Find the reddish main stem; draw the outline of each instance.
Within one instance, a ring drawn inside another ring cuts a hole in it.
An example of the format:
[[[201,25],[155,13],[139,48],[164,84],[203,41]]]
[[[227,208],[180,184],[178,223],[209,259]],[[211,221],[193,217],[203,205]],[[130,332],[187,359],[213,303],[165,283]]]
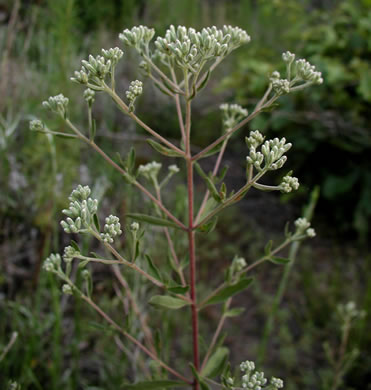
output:
[[[191,101],[187,99],[186,106],[186,119],[185,124],[186,146],[187,185],[188,189],[188,235],[189,247],[190,269],[190,287],[192,319],[193,358],[193,363],[196,371],[199,372],[200,368],[198,337],[198,313],[197,306],[196,283],[196,266],[195,243],[195,232],[193,231],[194,219],[194,194],[193,171],[193,165],[190,146],[191,124]],[[186,88],[186,96],[188,99],[189,93],[187,74],[185,72]],[[194,378],[193,387],[194,390],[199,390],[199,384],[196,378]]]
[[[189,229],[188,234],[189,244],[190,266],[190,289],[192,304],[192,321],[193,343],[193,355],[194,365],[198,373],[200,366],[199,358],[198,337],[198,313],[197,309],[196,288],[196,267],[195,244],[195,232],[191,229],[193,229],[193,166],[191,161],[187,160],[188,191],[189,205]],[[195,389],[198,389],[198,383],[195,383]]]

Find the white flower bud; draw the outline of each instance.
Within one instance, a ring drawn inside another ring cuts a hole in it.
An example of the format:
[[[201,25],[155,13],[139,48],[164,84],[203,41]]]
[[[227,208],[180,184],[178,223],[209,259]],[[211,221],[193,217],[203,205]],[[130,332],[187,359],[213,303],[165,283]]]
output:
[[[73,291],[70,285],[68,284],[64,284],[62,287],[62,292],[67,295],[72,295]]]

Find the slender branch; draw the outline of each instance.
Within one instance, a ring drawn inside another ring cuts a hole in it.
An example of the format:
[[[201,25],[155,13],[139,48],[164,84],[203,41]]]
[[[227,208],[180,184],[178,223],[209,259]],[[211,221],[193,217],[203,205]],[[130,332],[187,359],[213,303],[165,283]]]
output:
[[[174,244],[168,229],[167,227],[163,227],[165,228],[163,230],[167,240],[171,253],[172,256],[176,265],[178,274],[181,280],[182,285],[185,286],[187,285],[179,260],[175,250]],[[160,186],[156,183],[155,182],[156,195],[157,193],[157,198],[160,202],[162,201],[161,196]]]
[[[283,249],[289,244],[292,242],[292,238],[288,238],[268,255],[265,255],[253,263],[248,266],[244,268],[240,271],[236,273],[236,277],[238,277],[250,271],[254,268],[261,264],[272,256],[274,255]],[[198,309],[199,310],[201,310],[207,301],[208,301],[222,290],[228,284],[224,281],[221,285],[214,290],[199,304]]]
[[[173,150],[182,155],[184,155],[184,151],[181,150],[159,134],[154,130],[137,117],[134,112],[130,112],[128,107],[114,90],[105,85],[105,90],[112,98],[123,112],[128,115],[142,127],[146,131],[156,138],[164,144]]]
[[[143,56],[146,60],[157,73],[169,84],[173,87],[176,93],[180,94],[184,94],[184,92],[180,89],[178,85],[168,78],[168,76],[157,67],[153,62],[147,55],[143,55]]]
[[[128,173],[121,167],[110,158],[103,150],[99,148],[99,146],[89,139],[78,130],[75,125],[74,126],[69,119],[65,119],[67,124],[79,137],[81,139],[91,146],[95,150],[112,166],[124,176],[127,177]],[[139,189],[157,205],[166,215],[170,219],[178,225],[181,229],[186,230],[186,226],[181,222],[154,196],[143,186],[136,180],[132,183]]]
[[[122,334],[149,356],[170,373],[177,377],[181,380],[191,385],[193,383],[177,371],[170,367],[147,348],[138,340],[123,329],[107,314],[93,301],[88,297],[81,292],[81,298],[84,300],[93,308],[110,324],[118,331]]]
[[[254,111],[258,110],[262,107],[269,95],[272,90],[272,84],[270,83],[265,93],[260,101],[258,102]]]
[[[192,157],[192,161],[197,161],[199,159],[215,147],[221,142],[232,135],[234,133],[253,119],[265,108],[270,106],[278,97],[274,96],[266,103],[261,107],[259,108],[255,108],[253,112],[250,115],[240,122],[234,127],[225,133],[201,151]]]
[[[120,336],[116,336],[114,339],[118,348],[124,353],[126,354],[129,359],[136,362],[137,360],[141,370],[145,373],[146,377],[149,378],[151,377],[151,374],[148,368],[144,363],[142,359],[137,359],[138,357],[134,355],[134,353],[130,351],[127,347],[124,346],[119,337]]]
[[[185,140],[186,138],[184,124],[183,119],[182,108],[181,108],[179,95],[175,94],[177,95],[174,95],[174,98],[176,106],[177,114],[179,122],[179,125],[181,132],[183,142],[185,145]],[[176,75],[173,69],[174,68],[170,68],[173,80],[175,83],[177,82],[176,77]]]
[[[117,279],[121,285],[124,289],[131,303],[131,305],[136,316],[139,320],[139,322],[143,331],[144,336],[152,352],[157,356],[157,353],[155,348],[151,331],[147,323],[146,319],[143,315],[138,306],[134,296],[131,289],[129,285],[117,266],[113,266],[113,271]]]
[[[106,242],[104,242],[98,233],[92,229],[90,229],[90,231],[98,240],[102,242],[105,247],[119,260],[121,264],[125,265],[139,273],[158,287],[165,289],[167,288],[166,285],[155,278],[139,267],[134,263],[128,261],[121,256],[116,250],[113,246]],[[187,302],[187,303],[191,303],[190,299],[180,294],[175,294],[175,296]]]
[[[224,310],[224,312],[221,317],[218,324],[215,332],[212,339],[211,344],[210,344],[206,354],[202,363],[201,370],[202,371],[207,363],[219,336],[220,333],[223,327],[224,323],[226,319],[225,311],[228,310],[232,300],[232,298],[229,298],[226,303]]]
[[[226,147],[228,142],[228,138],[224,140],[221,150],[220,150],[213,170],[212,177],[214,177],[217,175],[221,162],[223,158]],[[205,194],[202,202],[195,220],[196,225],[199,221],[203,212],[207,202],[210,194],[210,190],[207,190]]]
[[[262,171],[254,177],[252,181],[248,182],[238,191],[236,193],[221,204],[212,211],[193,228],[196,229],[204,224],[222,210],[228,206],[242,199],[242,197],[246,195],[247,191],[253,186],[253,184],[266,172]]]
[[[152,73],[149,73],[148,77],[161,89],[163,90],[172,97],[178,96],[171,91],[160,81],[154,77]]]
[[[10,339],[8,343],[3,350],[0,356],[0,362],[3,360],[16,341],[18,337],[18,332],[13,332]]]

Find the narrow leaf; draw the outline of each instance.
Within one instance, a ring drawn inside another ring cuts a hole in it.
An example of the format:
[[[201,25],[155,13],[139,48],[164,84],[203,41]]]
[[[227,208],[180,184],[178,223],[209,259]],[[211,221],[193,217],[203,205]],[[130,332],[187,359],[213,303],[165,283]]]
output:
[[[160,389],[167,388],[180,387],[184,387],[184,383],[182,382],[167,380],[155,380],[153,381],[148,381],[138,382],[134,384],[124,384],[122,387],[126,390],[147,390]]]
[[[289,263],[290,263],[291,260],[290,259],[279,257],[273,256],[268,259],[268,260],[275,264],[281,265],[285,265]]]
[[[175,286],[167,287],[167,290],[170,292],[177,294],[184,294],[189,290],[189,286],[188,285],[186,286],[179,285]]]
[[[211,70],[209,70],[206,75],[206,76],[203,80],[200,85],[197,89],[197,92],[201,91],[206,85],[210,77],[211,72],[209,71]]]
[[[175,223],[166,219],[158,217],[151,216],[143,214],[135,213],[129,213],[125,215],[128,216],[126,217],[139,221],[146,222],[153,225],[164,226],[176,228],[179,228]]]
[[[223,315],[226,317],[234,317],[238,316],[244,312],[245,310],[245,308],[234,308],[229,310]]]
[[[232,285],[230,285],[224,288],[215,295],[210,298],[204,305],[208,305],[225,302],[227,299],[241,292],[247,288],[249,287],[253,280],[252,278],[246,278],[241,280],[237,283]]]
[[[171,97],[173,97],[173,95],[167,90],[158,83],[154,83],[155,86],[163,93]]]
[[[180,153],[174,150],[164,146],[157,142],[151,139],[147,139],[147,141],[151,147],[157,151],[158,152],[166,156],[171,157],[181,157],[184,156]]]
[[[229,168],[229,166],[224,166],[219,176],[215,177],[215,182],[218,183],[220,182],[224,179],[227,172]]]
[[[219,347],[210,358],[207,363],[202,372],[201,373],[202,376],[211,378],[215,377],[219,375],[223,372],[224,366],[228,357],[229,353],[229,352],[228,348],[224,347]]]
[[[145,253],[145,258],[147,262],[148,270],[149,274],[155,278],[160,281],[162,281],[162,279],[161,274],[159,270],[153,262],[150,256],[146,254]]]
[[[164,308],[173,309],[178,309],[183,307],[189,304],[189,303],[184,300],[170,296],[162,295],[154,295],[149,301],[149,303],[155,306],[166,307]]]
[[[71,240],[70,243],[71,245],[76,251],[81,252],[79,247],[77,243],[73,240]]]
[[[265,255],[268,255],[266,256],[270,255],[273,243],[273,241],[272,240],[268,241],[268,242],[265,247],[264,250]]]
[[[202,158],[203,158],[211,156],[217,153],[221,150],[223,142],[220,142],[220,143],[206,153],[202,155],[201,159]]]
[[[199,374],[196,369],[192,363],[190,363],[190,366],[193,374],[197,381],[200,385],[201,390],[210,390],[210,388],[207,384]]]
[[[131,148],[128,154],[127,161],[127,169],[129,173],[129,174],[133,174],[134,169],[135,167],[136,153],[134,147],[131,147]]]
[[[92,118],[91,128],[89,128],[90,137],[89,137],[91,141],[94,141],[96,133],[96,121],[93,119]]]
[[[95,227],[96,228],[99,233],[100,231],[100,225],[99,220],[97,214],[94,214],[93,219],[93,220]]]
[[[218,218],[216,217],[214,217],[208,222],[198,227],[197,230],[203,233],[207,233],[211,232],[215,229],[217,222]]]

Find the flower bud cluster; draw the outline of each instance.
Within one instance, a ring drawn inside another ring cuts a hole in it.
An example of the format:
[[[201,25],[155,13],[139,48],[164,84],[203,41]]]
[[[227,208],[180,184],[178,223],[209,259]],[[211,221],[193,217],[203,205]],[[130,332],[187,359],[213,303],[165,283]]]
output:
[[[84,92],[84,94],[83,95],[85,100],[88,104],[91,107],[95,100],[95,91],[89,88],[87,88]]]
[[[295,62],[296,68],[296,77],[308,82],[310,82],[316,84],[320,84],[323,82],[322,73],[315,70],[315,66],[310,64],[309,62],[304,59],[300,59]]]
[[[284,154],[292,147],[292,143],[286,143],[286,139],[282,138],[280,141],[277,137],[272,140],[265,141],[261,148],[261,152],[257,152],[255,147],[251,146],[249,156],[246,158],[249,165],[253,165],[258,171],[267,170],[276,170],[281,168],[287,160],[287,158]],[[265,164],[264,168],[260,167],[264,160]]]
[[[294,61],[295,57],[295,54],[290,52],[291,51],[287,51],[283,53],[282,54],[282,58],[285,63],[290,64]]]
[[[209,60],[225,56],[238,47],[245,43],[249,42],[250,38],[246,32],[238,27],[224,26],[223,29],[217,29],[214,25],[213,27],[203,28],[201,32],[197,32],[195,29],[182,26],[175,27],[171,24],[164,37],[158,37],[155,42],[155,46],[161,57],[167,56],[169,59],[168,63],[175,63],[180,67],[193,71],[197,70],[199,66]]]
[[[62,287],[62,292],[67,295],[72,295],[73,293],[72,287],[68,284],[64,284]]]
[[[82,60],[82,66],[80,71],[74,71],[74,77],[71,77],[71,80],[81,84],[85,85],[89,84],[89,87],[98,90],[103,90],[103,82],[107,75],[111,73],[116,65],[123,54],[122,50],[116,47],[108,50],[102,49],[102,55],[98,55],[95,57],[90,54],[88,60]]]
[[[366,313],[364,310],[358,310],[356,306],[355,302],[351,301],[345,304],[339,304],[337,307],[337,311],[339,316],[344,322],[349,321],[351,321],[358,318],[362,318],[365,317]]]
[[[66,248],[65,246],[64,252],[63,259],[65,263],[71,263],[74,258],[79,255],[80,255],[80,252],[71,246],[67,246]]]
[[[130,83],[129,89],[130,90],[126,91],[126,96],[129,101],[129,111],[133,111],[134,109],[134,105],[136,98],[140,96],[142,94],[143,90],[143,84],[140,80],[135,80]]]
[[[67,215],[66,221],[61,221],[61,225],[66,233],[75,233],[82,232],[91,224],[93,216],[97,211],[98,205],[98,200],[90,198],[89,196],[91,192],[90,188],[88,186],[82,187],[84,186],[79,185],[71,194],[69,198],[70,202],[69,208],[62,210],[63,214]]]
[[[243,119],[248,116],[248,111],[237,104],[229,104],[225,103],[220,105],[220,109],[222,112],[223,120],[223,125],[226,130],[228,130],[232,128],[236,125]]]
[[[61,256],[58,254],[50,254],[50,256],[46,258],[45,262],[44,260],[43,268],[48,272],[60,272],[61,270]]]
[[[118,217],[113,215],[108,216],[110,217],[106,217],[105,222],[106,222],[104,226],[104,233],[101,233],[100,235],[104,242],[109,243],[113,243],[114,237],[115,237],[122,234],[121,225]]]
[[[150,28],[141,25],[133,27],[132,30],[126,29],[121,33],[119,34],[119,38],[124,44],[128,46],[133,47],[140,51],[144,50],[148,50],[148,46],[154,35],[156,31],[152,28]]]
[[[130,230],[133,232],[137,232],[139,230],[140,226],[138,222],[132,222],[130,226]]]
[[[299,187],[299,182],[297,178],[289,175],[285,175],[282,181],[282,182],[279,187],[282,193],[288,193],[292,191],[293,190],[297,190]]]
[[[64,94],[60,94],[52,97],[49,97],[48,100],[43,102],[42,105],[53,112],[58,114],[62,116],[62,117],[66,117],[67,113],[67,108],[69,101],[70,100],[63,95]]]
[[[171,174],[174,174],[179,173],[180,169],[179,168],[176,164],[173,164],[169,166],[168,169]]]
[[[272,79],[272,76],[271,78],[273,91],[279,96],[286,94],[288,94],[290,91],[290,82],[286,79]]]
[[[44,129],[44,123],[41,121],[37,119],[33,119],[35,120],[30,121],[29,126],[30,130],[33,131],[43,131]]]
[[[255,371],[255,363],[251,361],[247,361],[240,364],[240,369],[244,374],[241,379],[241,384],[242,388],[252,390],[277,390],[283,388],[284,384],[282,380],[278,378],[272,377],[269,383],[265,376],[264,372]],[[235,384],[235,380],[232,378],[227,378],[226,381],[229,389],[235,389],[237,388],[232,386]]]
[[[245,267],[247,266],[246,261],[244,258],[235,256],[232,262],[231,267],[232,268],[234,272],[239,272]]]
[[[249,137],[246,137],[246,142],[249,148],[255,148],[255,149],[262,144],[265,138],[257,129],[256,131],[254,131],[250,132]]]
[[[264,372],[255,371],[251,376],[249,372],[242,377],[242,387],[245,388],[253,390],[261,390],[262,386],[266,385],[267,381],[267,380],[264,376]]]
[[[140,165],[138,169],[138,173],[139,175],[143,175],[146,179],[150,180],[157,179],[158,174],[162,166],[162,164],[155,161],[150,162],[144,165]]]
[[[102,50],[103,57],[108,61],[110,61],[113,67],[115,67],[124,54],[122,50],[117,47],[113,48],[111,48],[107,50],[103,49]]]
[[[314,229],[310,227],[311,225],[309,221],[305,218],[298,218],[295,222],[296,230],[295,235],[303,236],[302,235],[312,238],[315,237],[316,234]]]

